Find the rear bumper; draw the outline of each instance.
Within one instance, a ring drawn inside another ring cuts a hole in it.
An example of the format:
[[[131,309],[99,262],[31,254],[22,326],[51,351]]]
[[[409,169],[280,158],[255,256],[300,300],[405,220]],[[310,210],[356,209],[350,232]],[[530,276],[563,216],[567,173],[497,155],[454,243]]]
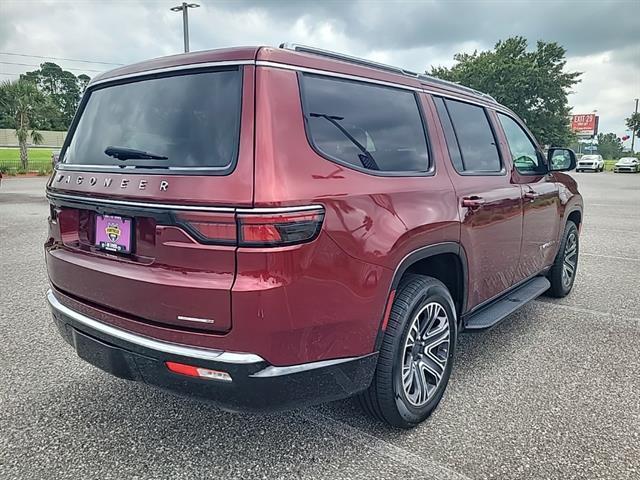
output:
[[[192,347],[158,340],[143,336],[105,324],[71,309],[60,303],[50,289],[47,296],[55,323],[61,335],[77,352],[84,360],[113,375],[130,380],[139,381],[184,395],[202,398],[230,411],[264,411],[279,410],[326,402],[351,396],[367,388],[371,382],[377,359],[377,353],[358,357],[334,359],[289,366],[273,366],[257,355],[250,353],[241,353]],[[171,361],[224,372],[230,375],[231,381],[191,377],[171,372],[164,364]]]

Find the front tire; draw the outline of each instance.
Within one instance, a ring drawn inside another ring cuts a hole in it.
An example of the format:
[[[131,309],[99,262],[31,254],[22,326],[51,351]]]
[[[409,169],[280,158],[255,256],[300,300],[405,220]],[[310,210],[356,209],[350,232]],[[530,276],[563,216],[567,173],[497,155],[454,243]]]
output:
[[[574,283],[577,269],[579,250],[579,233],[576,225],[573,221],[569,220],[566,225],[562,241],[552,267],[548,275],[551,286],[548,292],[551,296],[558,298],[564,297],[570,293]]]
[[[457,321],[454,303],[448,290],[442,282],[431,277],[411,274],[404,277],[395,297],[379,354],[378,362],[372,383],[368,390],[359,395],[359,401],[364,410],[372,416],[393,426],[404,428],[411,428],[416,426],[430,415],[441,400],[452,370],[457,334]]]

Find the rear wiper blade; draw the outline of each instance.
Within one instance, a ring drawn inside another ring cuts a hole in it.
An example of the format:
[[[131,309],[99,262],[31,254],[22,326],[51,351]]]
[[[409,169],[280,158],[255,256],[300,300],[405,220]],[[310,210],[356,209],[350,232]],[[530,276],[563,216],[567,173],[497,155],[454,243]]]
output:
[[[121,168],[140,168],[149,169],[156,168],[169,169],[170,167],[167,159],[141,159],[145,161],[138,161],[134,159],[130,160],[124,160],[119,164],[115,166]]]
[[[119,160],[139,159],[150,160],[168,160],[167,156],[160,155],[140,150],[123,147],[113,146],[108,146],[104,151],[105,154],[111,157],[115,158]]]
[[[338,122],[344,119],[344,117],[336,116],[320,113],[310,113],[310,117],[317,117],[325,119],[331,123],[349,140],[363,153],[357,156],[364,167],[373,170],[380,170],[380,169],[371,153]]]

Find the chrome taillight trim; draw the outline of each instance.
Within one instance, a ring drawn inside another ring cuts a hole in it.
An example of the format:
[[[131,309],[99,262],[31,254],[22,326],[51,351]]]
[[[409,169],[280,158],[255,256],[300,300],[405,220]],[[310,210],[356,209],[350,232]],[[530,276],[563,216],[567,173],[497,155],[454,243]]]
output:
[[[316,210],[324,210],[323,205],[317,204],[279,207],[258,207],[254,208],[246,207],[224,207],[174,204],[120,200],[97,198],[75,195],[63,194],[47,191],[46,198],[65,200],[94,205],[116,205],[128,207],[134,207],[153,208],[167,210],[216,212],[225,213],[262,214],[270,214],[300,212]]]

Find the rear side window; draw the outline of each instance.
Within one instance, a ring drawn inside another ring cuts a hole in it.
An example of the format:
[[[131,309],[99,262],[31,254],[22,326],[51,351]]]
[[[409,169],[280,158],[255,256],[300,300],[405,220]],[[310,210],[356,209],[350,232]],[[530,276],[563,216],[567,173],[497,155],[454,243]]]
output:
[[[458,101],[437,99],[436,104],[444,129],[448,147],[455,169],[462,173],[481,174],[502,172],[502,166],[495,138],[485,110],[483,107]],[[449,116],[445,115],[445,109]]]
[[[411,91],[365,83],[301,73],[300,78],[306,127],[310,141],[319,152],[330,159],[361,169],[385,172],[426,172],[429,168],[429,162],[426,136],[415,94]]]
[[[105,149],[111,146],[143,151],[167,158],[160,166],[174,169],[207,169],[229,170],[235,163],[239,142],[242,79],[240,70],[236,69],[202,72],[145,79],[96,89],[90,93],[63,159],[63,164],[78,164],[90,166],[113,166],[127,164],[143,168],[153,162],[147,159],[131,159],[124,162],[105,154]]]

